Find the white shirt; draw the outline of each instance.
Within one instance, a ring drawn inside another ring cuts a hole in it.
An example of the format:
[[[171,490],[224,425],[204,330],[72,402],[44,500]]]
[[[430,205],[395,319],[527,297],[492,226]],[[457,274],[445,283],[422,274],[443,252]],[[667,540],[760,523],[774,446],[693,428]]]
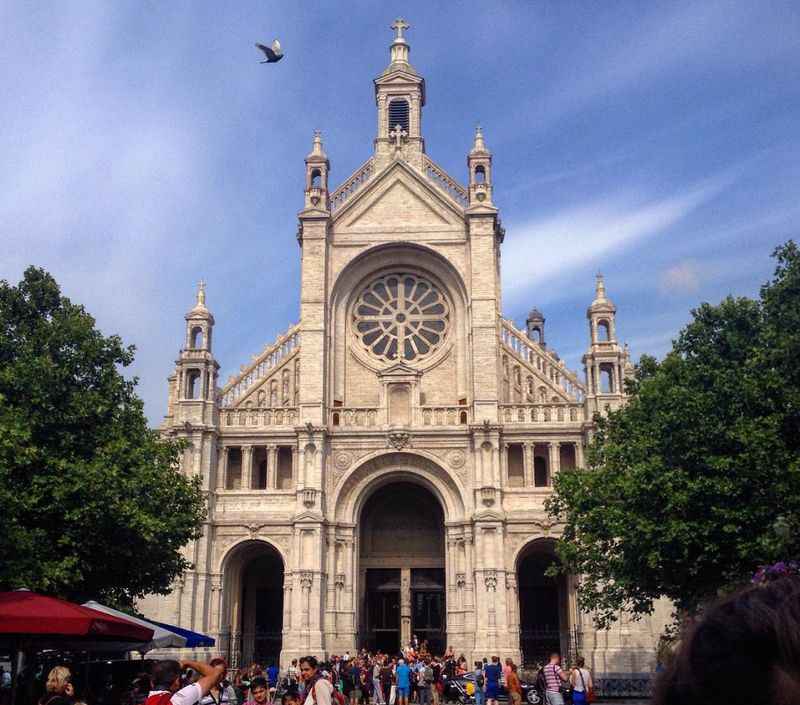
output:
[[[580,669],[576,668],[573,679],[573,689],[578,692],[583,692],[591,686],[591,677],[590,672],[586,669]]]
[[[193,705],[201,699],[202,695],[202,691],[198,683],[193,683],[177,691],[171,697],[169,702],[173,705]],[[150,691],[148,697],[164,692],[168,691]]]
[[[305,705],[331,705],[331,698],[333,691],[333,686],[329,681],[323,678],[319,678],[315,683],[313,687],[314,693],[310,688],[304,704]]]

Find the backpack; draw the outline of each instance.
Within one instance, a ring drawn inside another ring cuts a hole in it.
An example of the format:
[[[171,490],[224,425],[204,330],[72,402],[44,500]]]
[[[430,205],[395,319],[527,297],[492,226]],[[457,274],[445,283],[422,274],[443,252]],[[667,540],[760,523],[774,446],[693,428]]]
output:
[[[481,670],[476,676],[476,685],[479,687],[483,687],[485,683],[485,679]]]
[[[543,667],[538,671],[535,684],[537,689],[543,698],[547,690],[547,684],[545,672]]]

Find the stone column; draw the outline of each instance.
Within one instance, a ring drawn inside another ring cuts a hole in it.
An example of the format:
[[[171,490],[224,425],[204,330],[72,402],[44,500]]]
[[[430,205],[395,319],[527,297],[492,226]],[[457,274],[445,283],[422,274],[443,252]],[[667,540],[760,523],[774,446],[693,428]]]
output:
[[[524,484],[527,488],[533,486],[533,444],[529,442],[523,443],[524,482]]]
[[[584,457],[583,444],[580,440],[579,442],[575,443],[575,461],[578,468],[584,468]]]
[[[252,472],[253,446],[247,445],[242,447],[242,480],[241,489],[252,489]]]
[[[224,490],[226,486],[228,465],[228,454],[229,450],[228,446],[223,446],[218,449],[218,458],[217,481],[217,490]]]
[[[549,452],[549,484],[552,486],[555,475],[560,471],[560,442],[551,442],[548,444]]]
[[[600,366],[599,362],[595,362],[593,367],[594,371],[594,394],[600,394],[602,386],[601,382],[600,373]]]
[[[277,445],[269,445],[267,448],[267,489],[277,489]]]
[[[401,568],[400,573],[401,586],[400,595],[400,636],[401,648],[408,644],[411,638],[411,609],[412,605],[411,598],[411,568]]]

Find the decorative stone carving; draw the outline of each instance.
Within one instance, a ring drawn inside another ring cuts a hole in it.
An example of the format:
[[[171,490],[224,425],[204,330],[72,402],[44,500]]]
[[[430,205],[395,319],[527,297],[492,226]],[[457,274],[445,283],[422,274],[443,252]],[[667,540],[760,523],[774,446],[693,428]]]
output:
[[[300,584],[302,588],[306,590],[310,590],[313,583],[313,571],[301,571],[299,575]]]
[[[344,573],[337,573],[335,577],[335,586],[338,588],[344,588],[346,581],[346,577]]]
[[[305,507],[310,508],[314,506],[316,501],[316,496],[317,490],[312,488],[307,488],[302,491],[302,500]]]
[[[407,447],[410,447],[411,439],[411,433],[396,431],[392,431],[387,434],[387,443],[388,447],[392,447],[397,450],[401,450]]]
[[[495,569],[489,569],[485,571],[484,581],[487,591],[495,592],[497,587],[497,574]]]
[[[452,468],[459,469],[465,466],[466,461],[466,457],[463,451],[459,450],[453,450],[448,453],[447,457],[449,464]]]
[[[493,487],[487,487],[481,487],[481,496],[483,504],[488,507],[494,505],[496,500],[496,489]]]
[[[336,468],[343,471],[347,469],[352,464],[353,458],[352,454],[346,451],[337,451],[334,457],[334,464]]]
[[[456,573],[456,584],[459,589],[463,589],[466,584],[466,577],[465,573]]]

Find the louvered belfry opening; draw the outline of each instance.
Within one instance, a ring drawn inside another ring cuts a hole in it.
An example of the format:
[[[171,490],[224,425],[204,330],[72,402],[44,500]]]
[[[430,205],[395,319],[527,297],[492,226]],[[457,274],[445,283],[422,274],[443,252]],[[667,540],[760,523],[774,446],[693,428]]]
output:
[[[409,128],[409,105],[407,100],[403,99],[394,99],[389,104],[388,112],[389,114],[389,122],[388,129],[390,133],[398,125],[407,132]]]

